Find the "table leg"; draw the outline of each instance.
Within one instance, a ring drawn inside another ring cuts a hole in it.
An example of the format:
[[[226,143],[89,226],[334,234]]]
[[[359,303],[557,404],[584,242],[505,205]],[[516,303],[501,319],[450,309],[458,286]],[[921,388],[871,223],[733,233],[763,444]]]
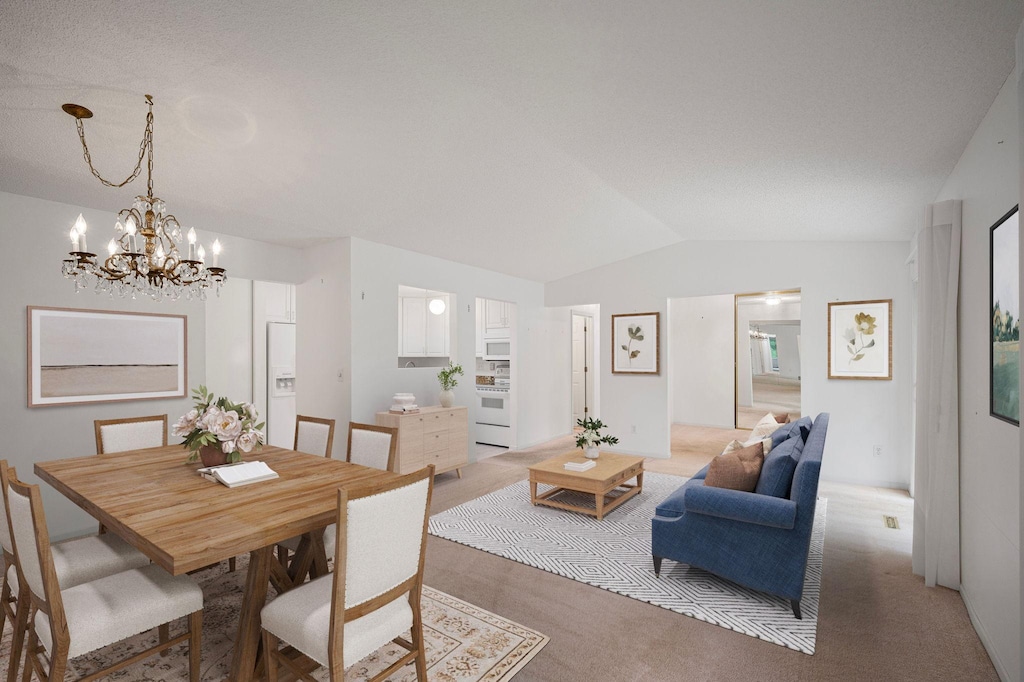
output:
[[[535,506],[537,505],[537,489],[538,485],[536,481],[532,480],[530,482],[531,499],[531,503]]]
[[[596,510],[597,520],[603,520],[604,511],[605,495],[603,492],[599,492],[595,495],[596,505]]]
[[[642,493],[644,471],[640,471],[636,477],[637,483],[637,494],[640,494],[641,491]]]
[[[260,613],[266,601],[270,568],[270,563],[273,559],[273,546],[268,546],[251,552],[241,612],[239,618],[239,628],[233,654],[231,679],[240,682],[248,682],[253,679],[257,660],[261,631]]]

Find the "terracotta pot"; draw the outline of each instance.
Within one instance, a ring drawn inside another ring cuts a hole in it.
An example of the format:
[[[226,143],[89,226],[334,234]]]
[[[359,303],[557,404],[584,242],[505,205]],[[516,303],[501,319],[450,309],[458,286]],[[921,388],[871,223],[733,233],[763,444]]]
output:
[[[200,448],[199,452],[200,458],[204,467],[216,466],[226,464],[228,455],[224,453],[219,445],[205,445]]]

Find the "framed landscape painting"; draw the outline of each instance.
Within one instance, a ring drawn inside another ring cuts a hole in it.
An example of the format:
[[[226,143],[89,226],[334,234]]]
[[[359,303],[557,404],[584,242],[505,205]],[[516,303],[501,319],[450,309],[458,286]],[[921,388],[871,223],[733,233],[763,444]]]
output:
[[[180,397],[186,396],[187,366],[187,318],[183,315],[145,314],[29,306],[27,310],[28,326],[28,401],[29,407]]]
[[[1020,410],[1019,343],[1020,339],[1019,320],[1020,313],[1019,290],[1019,209],[1015,207],[1003,217],[990,229],[990,261],[991,265],[990,308],[990,412],[991,416],[1019,426]]]
[[[659,344],[660,338],[659,322],[661,313],[650,313],[611,315],[612,341],[612,372],[618,374],[660,374]]]
[[[828,347],[829,379],[892,380],[892,299],[848,302],[833,302],[828,304]]]

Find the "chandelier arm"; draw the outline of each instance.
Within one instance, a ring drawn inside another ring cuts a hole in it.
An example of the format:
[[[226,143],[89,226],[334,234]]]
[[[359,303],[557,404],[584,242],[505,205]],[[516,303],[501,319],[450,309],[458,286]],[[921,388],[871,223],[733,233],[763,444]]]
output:
[[[76,117],[76,125],[83,151],[83,156],[92,174],[104,185],[113,188],[120,188],[136,179],[141,171],[142,163],[148,149],[149,153],[148,170],[149,174],[148,187],[149,196],[152,196],[152,133],[153,125],[152,100],[147,96],[149,106],[143,138],[140,145],[137,163],[131,174],[123,182],[115,183],[102,177],[98,170],[94,167],[85,137],[83,119]]]

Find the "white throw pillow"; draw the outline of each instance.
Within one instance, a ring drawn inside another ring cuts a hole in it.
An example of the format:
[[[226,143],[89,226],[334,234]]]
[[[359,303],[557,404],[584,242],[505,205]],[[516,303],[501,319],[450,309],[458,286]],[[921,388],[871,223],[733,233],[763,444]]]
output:
[[[771,436],[773,432],[783,425],[779,424],[773,414],[769,412],[756,424],[751,433],[750,441],[758,441]]]
[[[772,440],[770,436],[762,439],[753,438],[743,443],[735,439],[725,446],[725,448],[721,454],[725,454],[745,448],[760,442],[763,444],[763,454],[767,455],[770,451],[772,447]]]

